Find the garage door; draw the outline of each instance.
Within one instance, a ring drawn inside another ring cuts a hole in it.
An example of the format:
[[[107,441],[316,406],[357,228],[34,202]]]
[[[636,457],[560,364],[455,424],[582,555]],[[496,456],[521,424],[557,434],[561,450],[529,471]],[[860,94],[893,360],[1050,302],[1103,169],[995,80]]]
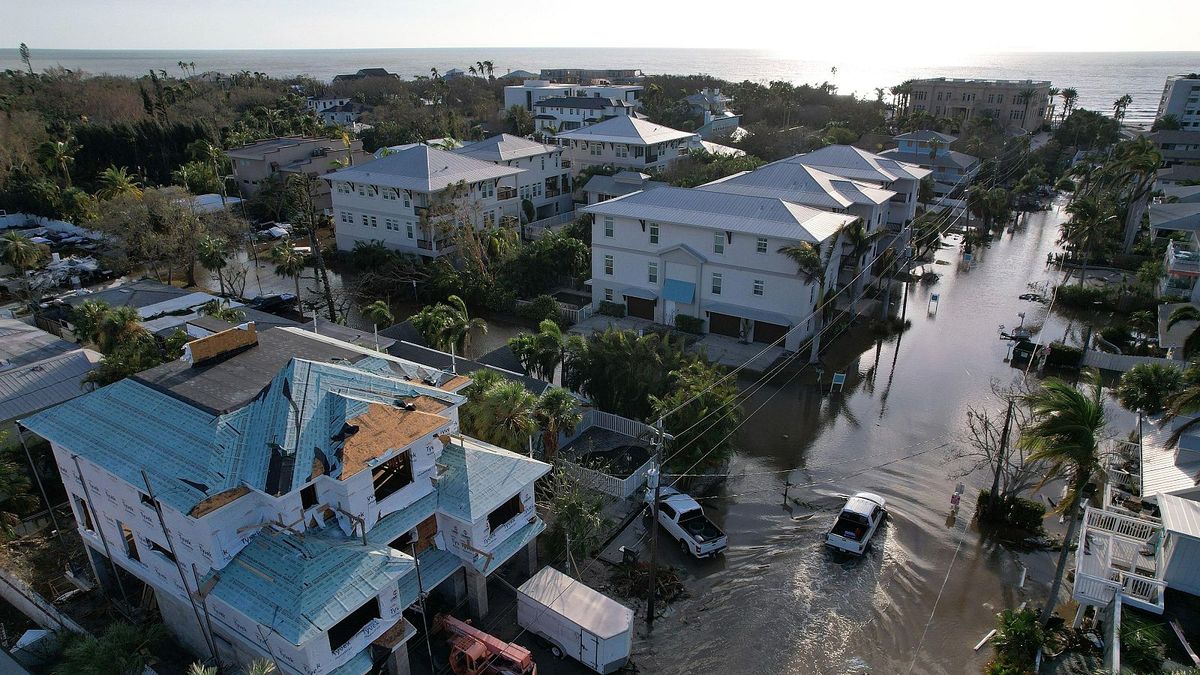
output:
[[[741,319],[730,315],[713,312],[709,314],[709,332],[715,334],[738,338],[741,337],[740,329],[741,325]]]
[[[769,323],[761,321],[754,321],[753,341],[759,343],[772,343],[782,338],[787,333],[788,327],[777,324]]]
[[[625,296],[628,316],[650,320],[654,320],[654,316],[656,301],[630,296]]]

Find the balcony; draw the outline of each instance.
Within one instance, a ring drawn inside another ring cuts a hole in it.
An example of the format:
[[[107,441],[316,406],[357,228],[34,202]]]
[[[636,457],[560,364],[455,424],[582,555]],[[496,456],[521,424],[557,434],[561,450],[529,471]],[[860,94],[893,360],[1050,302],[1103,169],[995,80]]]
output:
[[[1076,554],[1076,565],[1073,597],[1080,602],[1102,607],[1111,602],[1118,592],[1123,603],[1157,614],[1162,614],[1166,584],[1160,578],[1159,555],[1163,538],[1162,526],[1144,519],[1088,507],[1085,513]]]
[[[1196,248],[1189,244],[1171,241],[1168,245],[1164,263],[1168,276],[1188,276],[1193,277],[1200,276],[1200,252]]]
[[[517,190],[515,187],[507,186],[499,186],[496,191],[498,200],[503,201],[516,198],[517,196]]]

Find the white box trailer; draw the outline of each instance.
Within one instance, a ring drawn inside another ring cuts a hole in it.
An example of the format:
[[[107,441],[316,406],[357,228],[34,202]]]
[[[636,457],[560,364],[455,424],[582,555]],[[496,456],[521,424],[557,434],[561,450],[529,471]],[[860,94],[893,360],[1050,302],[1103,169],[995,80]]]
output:
[[[556,653],[572,657],[602,675],[615,672],[627,663],[631,652],[634,611],[551,567],[544,567],[518,589],[518,624],[549,642]]]

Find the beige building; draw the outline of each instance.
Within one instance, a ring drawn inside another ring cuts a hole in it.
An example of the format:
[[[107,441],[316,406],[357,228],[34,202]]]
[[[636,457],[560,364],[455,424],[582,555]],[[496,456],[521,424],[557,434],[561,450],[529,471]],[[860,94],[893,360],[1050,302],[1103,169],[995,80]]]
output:
[[[1051,85],[1050,81],[931,78],[911,81],[910,110],[925,112],[933,116],[957,119],[968,119],[982,115],[991,116],[1007,128],[1036,132],[1046,122],[1049,108],[1049,92]]]
[[[266,140],[225,151],[232,164],[234,178],[243,197],[252,197],[266,183],[276,177],[285,178],[290,174],[306,174],[312,177],[320,177],[346,165],[348,156],[352,157],[352,165],[358,165],[375,159],[371,154],[363,152],[361,140],[351,140],[349,151],[341,139],[290,136]],[[328,210],[331,206],[328,182],[319,181],[317,187],[317,207]]]

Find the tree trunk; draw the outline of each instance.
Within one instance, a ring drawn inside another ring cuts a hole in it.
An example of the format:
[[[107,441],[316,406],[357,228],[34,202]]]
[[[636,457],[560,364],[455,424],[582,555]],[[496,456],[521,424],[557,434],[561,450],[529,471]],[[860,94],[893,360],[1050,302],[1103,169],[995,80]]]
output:
[[[1047,624],[1053,616],[1065,574],[1071,546],[1075,538],[1079,519],[1079,509],[1083,496],[1083,489],[1087,481],[1083,481],[1075,486],[1075,496],[1069,508],[1068,517],[1068,527],[1056,567],[1055,577],[1050,589],[1050,593],[1041,613],[1040,620],[1043,625]]]
[[[822,330],[822,315],[823,307],[818,309],[814,318],[814,332],[811,340],[810,359],[810,363],[815,364],[819,362],[820,344],[820,337]]]
[[[1124,228],[1124,236],[1122,252],[1127,254],[1131,252],[1141,225],[1141,221],[1147,205],[1147,201],[1145,193],[1130,199],[1131,200],[1127,210]]]
[[[330,321],[336,323],[338,318],[335,306],[330,283],[319,239],[316,232],[316,224],[314,223],[309,229],[309,234],[310,244],[313,250],[314,257],[324,296],[328,310],[328,316]]]
[[[301,316],[303,319],[303,310],[301,300],[300,273],[298,273],[294,278],[296,295],[295,300],[295,309]]]

